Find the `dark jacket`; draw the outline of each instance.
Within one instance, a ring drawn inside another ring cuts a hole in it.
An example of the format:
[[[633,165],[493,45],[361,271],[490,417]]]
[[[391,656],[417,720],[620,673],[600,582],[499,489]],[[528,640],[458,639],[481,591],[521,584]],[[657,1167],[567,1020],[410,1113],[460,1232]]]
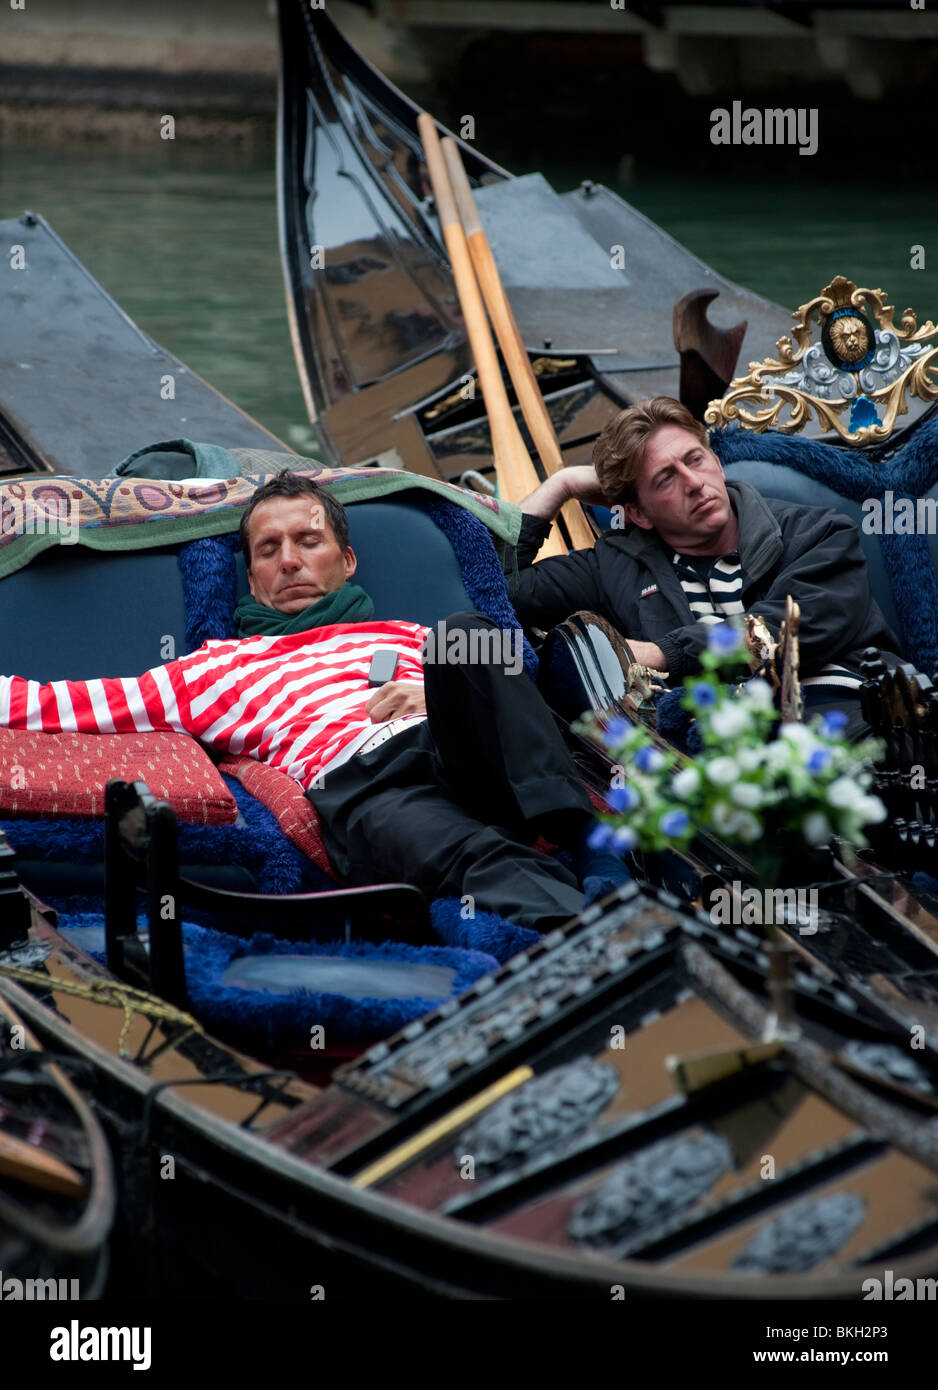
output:
[[[765,499],[750,484],[728,480],[727,489],[739,522],[739,549],[744,579],[742,600],[746,611],[762,617],[776,639],[789,593],[801,605],[800,652],[802,673],[810,676],[832,661],[856,669],[863,649],[873,645],[892,655],[899,647],[870,591],[866,563],[854,522],[830,509]],[[673,551],[661,542],[656,532],[634,527],[604,532],[593,549],[532,563],[549,530],[549,522],[525,515],[517,548],[518,576],[509,576],[512,601],[523,624],[549,628],[578,610],[592,610],[606,617],[627,638],[654,642],[662,649],[672,681],[700,671],[699,656],[707,644],[708,625],[694,620],[673,562]]]

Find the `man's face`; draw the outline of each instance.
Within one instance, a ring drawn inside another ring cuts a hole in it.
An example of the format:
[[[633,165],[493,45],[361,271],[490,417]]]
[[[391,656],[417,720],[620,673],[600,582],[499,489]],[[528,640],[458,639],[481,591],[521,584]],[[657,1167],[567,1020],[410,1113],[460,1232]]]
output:
[[[357,560],[350,546],[343,554],[321,502],[311,496],[292,498],[274,498],[259,505],[249,517],[251,556],[248,578],[252,596],[266,606],[288,614],[295,614],[340,588],[356,569]]]
[[[665,543],[682,552],[706,554],[709,544],[718,547],[728,539],[735,522],[722,468],[714,453],[689,431],[679,426],[667,425],[660,428],[648,439],[636,485],[637,502],[625,505],[626,517],[644,529],[655,529]]]

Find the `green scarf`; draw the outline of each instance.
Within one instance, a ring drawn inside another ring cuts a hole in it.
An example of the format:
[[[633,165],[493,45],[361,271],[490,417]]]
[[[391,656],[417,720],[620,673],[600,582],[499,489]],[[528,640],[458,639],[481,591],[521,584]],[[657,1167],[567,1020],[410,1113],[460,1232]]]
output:
[[[282,613],[256,601],[250,593],[242,597],[234,611],[234,624],[239,637],[290,635],[317,627],[343,623],[354,623],[368,620],[374,613],[374,603],[360,586],[347,582],[337,590],[295,614]]]

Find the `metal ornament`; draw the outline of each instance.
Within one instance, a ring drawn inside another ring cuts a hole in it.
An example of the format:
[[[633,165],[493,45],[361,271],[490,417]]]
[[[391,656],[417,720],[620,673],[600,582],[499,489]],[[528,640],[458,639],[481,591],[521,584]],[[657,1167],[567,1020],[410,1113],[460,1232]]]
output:
[[[866,1217],[866,1202],[860,1195],[850,1192],[840,1192],[822,1198],[806,1200],[786,1209],[773,1221],[765,1224],[734,1260],[734,1269],[763,1274],[803,1273],[828,1259],[844,1246]]]
[[[795,310],[793,336],[798,350],[787,335],[777,341],[778,358],[749,363],[749,375],[735,379],[722,399],[711,401],[704,415],[707,424],[722,426],[734,421],[760,434],[771,428],[783,434],[797,433],[811,418],[812,410],[821,426],[836,432],[847,444],[862,446],[889,438],[898,417],[908,412],[907,395],[913,395],[925,401],[938,400],[938,346],[925,341],[938,331],[931,319],[918,327],[914,311],[906,309],[897,328],[893,320],[894,307],[886,304],[884,291],[857,287],[854,282],[838,275],[817,297]],[[758,401],[765,407],[754,412],[741,407]],[[815,316],[820,341],[811,342]]]
[[[684,1134],[658,1142],[618,1166],[606,1180],[581,1200],[572,1213],[568,1228],[569,1239],[581,1247],[602,1247],[621,1242],[629,1243],[642,1234],[678,1217],[703,1196],[732,1165],[732,1152],[724,1137],[705,1130],[695,1134]]]
[[[591,1123],[618,1092],[617,1068],[588,1057],[558,1067],[527,1083],[500,1101],[459,1137],[453,1153],[458,1166],[464,1154],[472,1154],[476,1160],[478,1176],[485,1176],[518,1164],[538,1154],[548,1151],[577,1135]]]

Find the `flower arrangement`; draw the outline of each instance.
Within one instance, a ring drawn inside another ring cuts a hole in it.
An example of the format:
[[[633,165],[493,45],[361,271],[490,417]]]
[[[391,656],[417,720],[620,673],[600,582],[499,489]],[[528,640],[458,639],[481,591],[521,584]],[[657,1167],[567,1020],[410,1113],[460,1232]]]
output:
[[[811,725],[785,723],[770,737],[778,718],[769,684],[757,676],[730,690],[721,685],[721,673],[748,659],[741,633],[727,622],[714,626],[701,659],[702,673],[686,683],[682,705],[696,716],[703,747],[692,764],[674,772],[679,756],[656,747],[647,730],[616,717],[602,729],[593,716],[580,727],[605,747],[617,765],[607,797],[608,809],[591,835],[591,847],[625,853],[634,849],[660,850],[688,845],[700,830],[709,830],[725,841],[743,846],[762,883],[776,882],[786,862],[824,846],[837,835],[862,846],[865,826],[885,819],[884,804],[867,790],[872,779],[869,765],[882,751],[878,739],[850,745],[842,738],[847,716],[835,711]]]

